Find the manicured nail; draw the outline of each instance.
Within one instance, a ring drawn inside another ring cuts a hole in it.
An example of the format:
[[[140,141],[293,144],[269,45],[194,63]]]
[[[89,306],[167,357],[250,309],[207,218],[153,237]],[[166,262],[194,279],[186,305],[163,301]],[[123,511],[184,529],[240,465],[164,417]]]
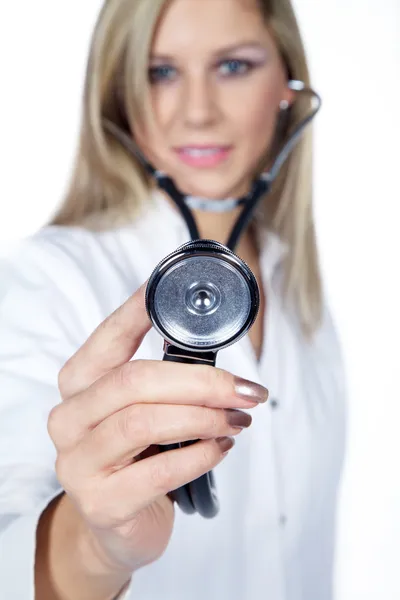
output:
[[[252,416],[242,411],[234,409],[226,409],[227,420],[228,424],[233,427],[242,429],[250,426],[252,422]]]
[[[246,400],[252,402],[263,403],[267,401],[269,394],[268,390],[264,387],[256,383],[239,377],[235,377],[234,382],[236,395],[241,399]]]
[[[216,438],[216,441],[220,447],[221,450],[223,454],[224,454],[228,453],[230,449],[234,446],[235,442],[233,438],[229,437],[219,437],[221,438]]]

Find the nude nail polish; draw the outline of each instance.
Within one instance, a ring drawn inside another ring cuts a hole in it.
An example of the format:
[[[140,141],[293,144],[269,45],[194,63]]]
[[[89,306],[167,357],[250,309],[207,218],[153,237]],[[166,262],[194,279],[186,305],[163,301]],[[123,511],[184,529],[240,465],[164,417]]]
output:
[[[250,426],[252,422],[252,417],[248,414],[239,410],[233,409],[226,409],[226,416],[228,424],[233,427],[242,429]]]
[[[249,401],[255,403],[264,403],[267,401],[269,394],[268,390],[264,387],[256,383],[239,377],[235,377],[234,383],[236,396],[241,399]]]
[[[216,441],[220,447],[221,450],[223,454],[225,454],[234,446],[235,442],[233,438],[229,437],[219,437],[221,438],[216,438]]]

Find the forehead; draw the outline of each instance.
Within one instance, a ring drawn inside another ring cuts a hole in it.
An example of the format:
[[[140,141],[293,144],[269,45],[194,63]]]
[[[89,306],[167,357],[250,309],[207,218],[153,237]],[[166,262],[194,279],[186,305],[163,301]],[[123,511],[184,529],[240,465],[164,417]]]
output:
[[[199,46],[205,47],[230,45],[243,40],[260,40],[267,36],[266,26],[261,13],[258,0],[171,0],[167,5],[161,15],[155,33],[152,46],[153,52],[158,53],[188,52]]]

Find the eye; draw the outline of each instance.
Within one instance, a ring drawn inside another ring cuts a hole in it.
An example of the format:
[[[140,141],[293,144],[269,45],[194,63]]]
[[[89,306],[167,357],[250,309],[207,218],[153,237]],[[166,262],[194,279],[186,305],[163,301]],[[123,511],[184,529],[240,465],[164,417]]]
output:
[[[252,69],[254,65],[250,61],[246,60],[236,59],[229,59],[224,61],[219,64],[219,68],[223,76],[224,75],[242,75],[248,73]]]
[[[154,83],[165,81],[169,81],[173,79],[176,74],[176,69],[175,69],[169,65],[160,65],[158,66],[150,67],[148,72],[149,74],[149,82]]]

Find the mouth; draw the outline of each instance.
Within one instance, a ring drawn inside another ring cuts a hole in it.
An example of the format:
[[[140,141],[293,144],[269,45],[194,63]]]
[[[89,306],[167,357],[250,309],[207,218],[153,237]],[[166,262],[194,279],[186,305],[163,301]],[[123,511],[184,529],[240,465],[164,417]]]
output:
[[[184,146],[173,149],[174,151],[182,162],[190,166],[207,168],[208,167],[214,167],[227,160],[233,150],[233,146],[201,145],[194,145],[192,146]]]

